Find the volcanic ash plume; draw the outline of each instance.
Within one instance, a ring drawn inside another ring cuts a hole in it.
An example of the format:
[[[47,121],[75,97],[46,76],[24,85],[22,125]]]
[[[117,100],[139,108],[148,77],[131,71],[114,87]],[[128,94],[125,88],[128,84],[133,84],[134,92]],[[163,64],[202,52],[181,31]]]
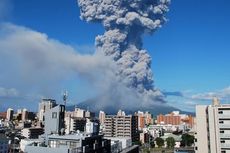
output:
[[[81,19],[85,20],[88,22],[101,22],[104,26],[106,31],[103,35],[96,37],[96,46],[98,52],[103,52],[105,56],[110,57],[116,64],[118,66],[116,74],[117,78],[129,88],[137,91],[141,95],[143,95],[152,101],[158,101],[162,98],[162,94],[158,90],[154,89],[153,82],[153,77],[151,69],[151,58],[148,54],[147,51],[142,49],[142,35],[146,33],[153,33],[156,29],[160,28],[162,24],[166,21],[165,14],[168,10],[168,6],[171,0],[77,0],[81,11]]]

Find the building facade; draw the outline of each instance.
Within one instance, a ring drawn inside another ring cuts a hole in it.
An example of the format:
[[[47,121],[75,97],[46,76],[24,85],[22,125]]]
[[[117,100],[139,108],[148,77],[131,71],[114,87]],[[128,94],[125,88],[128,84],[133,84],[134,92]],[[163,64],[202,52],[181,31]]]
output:
[[[10,108],[8,108],[7,111],[6,119],[9,121],[11,121],[13,118],[14,110]]]
[[[44,122],[44,118],[45,112],[56,106],[57,106],[56,101],[57,100],[49,99],[42,99],[42,100],[39,104],[38,116],[39,120],[39,121]]]
[[[173,111],[172,113],[164,115],[161,114],[157,116],[157,124],[161,124],[180,125],[185,124],[189,127],[187,128],[193,128],[194,126],[194,117],[190,115],[182,114],[181,115],[179,111]]]
[[[29,128],[23,128],[21,131],[21,135],[26,138],[29,139],[38,139],[40,135],[42,135],[44,133],[44,129],[39,127],[33,127]]]
[[[134,142],[139,141],[138,123],[138,116],[127,115],[126,116],[124,112],[120,111],[119,111],[117,115],[106,115],[105,118],[104,125],[104,129],[103,133],[105,137],[116,137],[120,138],[124,137],[128,138],[132,138],[133,143]]]
[[[110,153],[111,151],[111,145],[110,140],[104,139],[101,135],[93,136],[89,136],[82,134],[84,133],[78,133],[80,134],[68,135],[61,135],[63,136],[57,135],[49,135],[47,138],[47,145],[43,145],[45,144],[43,142],[39,143],[31,143],[26,145],[24,150],[28,153],[39,153],[43,152],[50,153],[96,153]]]
[[[214,98],[213,103],[213,104],[208,106],[204,105],[197,105],[196,108],[196,116],[197,120],[196,131],[197,131],[196,138],[196,153],[230,153],[230,139],[229,141],[230,135],[230,105],[226,104],[221,105],[218,100],[218,99]]]
[[[46,135],[53,134],[60,134],[66,132],[64,131],[65,129],[65,123],[64,119],[65,115],[65,106],[63,105],[57,105],[56,107],[49,109],[51,110],[46,111],[45,116],[45,133]]]

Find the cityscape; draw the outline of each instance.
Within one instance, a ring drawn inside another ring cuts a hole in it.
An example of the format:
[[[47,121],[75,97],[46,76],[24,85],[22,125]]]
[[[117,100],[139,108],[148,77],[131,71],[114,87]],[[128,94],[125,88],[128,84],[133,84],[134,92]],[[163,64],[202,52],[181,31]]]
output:
[[[230,14],[230,1],[222,0],[189,0],[185,1],[165,0],[65,0],[52,1],[42,0],[37,1],[25,0],[0,0],[0,145],[0,153],[143,153],[230,153],[230,73],[229,69],[230,63],[230,43],[230,22],[227,18]]]

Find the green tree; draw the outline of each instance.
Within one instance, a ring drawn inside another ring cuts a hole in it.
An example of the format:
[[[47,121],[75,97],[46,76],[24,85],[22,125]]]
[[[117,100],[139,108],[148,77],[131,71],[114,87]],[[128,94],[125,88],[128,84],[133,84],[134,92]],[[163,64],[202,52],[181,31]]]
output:
[[[164,139],[163,139],[159,137],[155,139],[157,146],[161,148],[163,145],[164,147]]]
[[[184,146],[182,147],[187,146],[192,146],[193,143],[194,145],[194,136],[190,135],[186,133],[187,134],[183,134],[182,137],[181,146]]]
[[[174,148],[175,144],[175,139],[173,137],[169,137],[166,139],[167,145],[167,147],[170,148]]]

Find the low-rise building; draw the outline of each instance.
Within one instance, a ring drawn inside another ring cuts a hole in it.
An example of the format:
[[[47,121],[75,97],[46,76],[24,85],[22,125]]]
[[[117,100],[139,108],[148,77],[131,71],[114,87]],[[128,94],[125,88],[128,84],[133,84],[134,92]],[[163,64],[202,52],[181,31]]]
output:
[[[43,151],[47,153],[54,153],[52,152],[59,153],[106,153],[110,153],[111,151],[111,145],[110,140],[105,139],[100,135],[95,136],[87,135],[83,133],[77,133],[79,134],[65,135],[49,135],[47,138],[47,145],[43,142],[37,143],[31,143],[25,146],[25,152],[30,153],[41,153],[41,151]]]
[[[33,127],[29,128],[25,128],[21,130],[21,135],[26,138],[31,139],[38,139],[40,135],[42,135],[44,133],[44,129],[39,127]]]

